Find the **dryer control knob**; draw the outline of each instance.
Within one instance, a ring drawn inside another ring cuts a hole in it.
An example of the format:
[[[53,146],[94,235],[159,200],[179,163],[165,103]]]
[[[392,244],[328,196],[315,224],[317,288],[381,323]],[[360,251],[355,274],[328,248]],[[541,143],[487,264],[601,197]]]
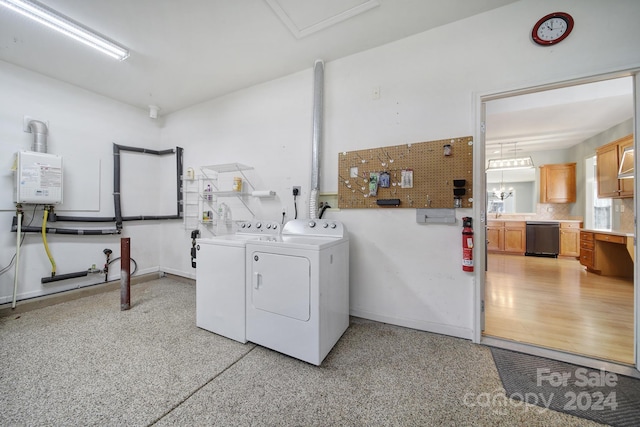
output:
[[[271,224],[269,224],[271,223],[267,224],[266,228],[267,226],[267,229],[271,229]]]
[[[332,223],[331,226],[332,229],[335,229],[337,227],[336,223]]]
[[[277,224],[273,224],[273,228],[275,231],[278,227],[278,225]]]
[[[309,223],[308,224],[310,228],[314,228],[316,224],[314,221],[309,221]]]
[[[256,224],[256,228],[260,229],[262,226],[261,222],[257,222]]]
[[[252,225],[251,224],[251,223],[247,223],[247,230],[249,227],[250,229]]]
[[[246,227],[246,223],[241,223],[240,227],[241,225],[241,228],[245,228]]]
[[[329,224],[325,222],[325,223],[322,224],[323,228],[327,228],[329,225]]]

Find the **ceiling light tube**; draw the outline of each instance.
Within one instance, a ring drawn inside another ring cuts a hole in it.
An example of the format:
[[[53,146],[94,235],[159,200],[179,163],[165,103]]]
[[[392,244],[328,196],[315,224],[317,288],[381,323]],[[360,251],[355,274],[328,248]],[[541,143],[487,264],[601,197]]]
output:
[[[61,33],[93,48],[116,59],[123,60],[129,56],[129,51],[125,48],[117,44],[92,30],[87,28],[65,16],[42,4],[32,0],[0,0],[0,5],[8,8]]]

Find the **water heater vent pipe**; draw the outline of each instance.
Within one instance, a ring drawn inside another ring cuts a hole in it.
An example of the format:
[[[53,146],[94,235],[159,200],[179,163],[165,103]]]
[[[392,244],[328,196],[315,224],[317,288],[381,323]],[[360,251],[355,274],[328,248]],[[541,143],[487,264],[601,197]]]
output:
[[[29,130],[34,134],[34,139],[32,147],[32,151],[42,153],[47,153],[47,141],[48,129],[46,123],[38,120],[31,120],[28,125]]]
[[[323,116],[323,102],[324,80],[324,64],[322,60],[316,60],[314,66],[314,83],[313,118],[312,160],[312,169],[311,190],[309,206],[309,215],[310,219],[317,219],[318,211],[317,207],[319,194],[320,182],[320,151],[322,140]]]

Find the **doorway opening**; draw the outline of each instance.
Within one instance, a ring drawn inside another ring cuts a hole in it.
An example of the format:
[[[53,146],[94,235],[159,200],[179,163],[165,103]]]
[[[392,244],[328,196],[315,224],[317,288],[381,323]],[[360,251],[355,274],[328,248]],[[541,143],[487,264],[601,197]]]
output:
[[[486,234],[487,238],[483,336],[631,366],[636,364],[635,312],[636,291],[633,277],[620,277],[615,274],[601,274],[586,269],[580,257],[586,252],[580,237],[582,231],[597,231],[624,239],[633,239],[635,234],[634,214],[635,196],[617,199],[597,197],[598,178],[596,160],[596,148],[634,132],[634,92],[633,77],[628,76],[559,85],[482,99],[485,128],[485,157],[491,160],[502,146],[517,143],[518,149],[506,154],[510,157],[532,156],[535,169],[501,172],[499,189],[518,188],[518,198],[531,202],[533,209],[509,212],[493,209],[497,192],[491,191],[497,181],[490,170],[486,175]],[[575,199],[551,203],[540,198],[541,186],[540,165],[575,164]],[[526,256],[526,221],[550,221],[560,223],[560,253],[558,258]],[[532,190],[528,193],[521,189],[527,186]],[[628,254],[633,257],[633,247]]]

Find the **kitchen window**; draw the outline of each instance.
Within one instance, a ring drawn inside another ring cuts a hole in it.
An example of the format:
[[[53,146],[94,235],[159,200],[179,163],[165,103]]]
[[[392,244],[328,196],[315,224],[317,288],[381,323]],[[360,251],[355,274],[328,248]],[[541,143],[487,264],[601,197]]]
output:
[[[585,159],[586,183],[586,205],[585,228],[598,229],[611,229],[612,225],[611,219],[612,211],[612,199],[608,198],[597,198],[596,163],[596,156]]]

